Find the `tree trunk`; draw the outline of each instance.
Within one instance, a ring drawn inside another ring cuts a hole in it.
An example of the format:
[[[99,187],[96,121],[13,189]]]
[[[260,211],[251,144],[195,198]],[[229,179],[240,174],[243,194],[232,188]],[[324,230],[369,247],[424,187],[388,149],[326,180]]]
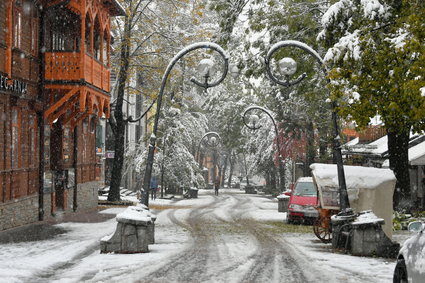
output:
[[[227,154],[224,161],[224,165],[222,167],[223,169],[220,175],[220,182],[224,187],[225,181],[226,176],[225,175],[227,170],[228,162],[228,157]]]
[[[307,124],[307,143],[306,154],[306,158],[303,170],[304,174],[304,176],[311,176],[310,165],[314,162],[315,156],[314,136],[314,131],[313,124],[310,120]]]
[[[228,188],[231,188],[231,184],[233,175],[234,165],[234,158],[233,153],[234,152],[230,151],[229,160],[230,164],[228,180]]]
[[[129,18],[125,16],[125,27],[120,58],[120,68],[117,81],[118,85],[116,103],[115,108],[113,113],[114,117],[112,121],[110,120],[111,127],[113,132],[115,141],[114,146],[114,158],[111,176],[110,190],[108,196],[108,201],[120,201],[120,185],[122,177],[122,172],[124,160],[124,145],[126,123],[123,117],[123,109],[122,111],[125,90],[125,86],[128,76],[130,49],[131,28]]]
[[[395,210],[400,211],[410,212],[413,206],[411,198],[410,187],[410,181],[409,170],[408,155],[409,131],[405,131],[400,133],[388,131],[388,144],[390,167],[393,170],[396,177],[397,178],[396,187],[394,194],[393,202]]]
[[[280,191],[284,191],[285,190],[286,182],[285,183],[286,175],[285,165],[282,160],[281,161],[279,157],[279,184],[277,184],[276,189],[278,186]]]

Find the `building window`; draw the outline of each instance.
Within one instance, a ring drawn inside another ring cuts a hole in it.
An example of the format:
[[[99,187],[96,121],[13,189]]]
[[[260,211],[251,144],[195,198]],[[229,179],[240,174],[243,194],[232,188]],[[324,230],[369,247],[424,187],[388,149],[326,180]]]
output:
[[[103,40],[103,63],[105,66],[109,66],[108,49],[108,38],[106,30],[104,33]]]
[[[20,145],[20,114],[17,108],[13,108],[12,111],[12,123],[11,127],[12,133],[11,164],[12,169],[13,168],[19,168]]]
[[[65,36],[64,34],[57,31],[54,31],[52,34],[52,41],[53,51],[64,51],[65,49]]]
[[[15,2],[14,10],[13,23],[13,46],[20,49],[21,48],[22,26],[22,4],[19,0]]]
[[[98,60],[100,61],[101,57],[100,59],[101,50],[100,48],[101,43],[100,24],[97,16],[95,20],[94,33],[94,57]]]
[[[85,21],[85,42],[86,52],[89,54],[91,54],[91,27],[92,25],[89,17],[87,14]]]
[[[38,19],[36,18],[32,18],[31,21],[31,51],[32,55],[36,56],[38,52]]]

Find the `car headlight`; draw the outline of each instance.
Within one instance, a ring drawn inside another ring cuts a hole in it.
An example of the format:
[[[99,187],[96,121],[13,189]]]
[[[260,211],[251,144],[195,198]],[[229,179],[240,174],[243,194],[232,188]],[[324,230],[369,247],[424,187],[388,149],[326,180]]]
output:
[[[304,210],[309,211],[314,211],[317,209],[313,206],[304,206],[304,208],[303,206]]]
[[[303,206],[295,204],[290,204],[289,207],[289,209],[298,210],[302,210],[303,208]]]

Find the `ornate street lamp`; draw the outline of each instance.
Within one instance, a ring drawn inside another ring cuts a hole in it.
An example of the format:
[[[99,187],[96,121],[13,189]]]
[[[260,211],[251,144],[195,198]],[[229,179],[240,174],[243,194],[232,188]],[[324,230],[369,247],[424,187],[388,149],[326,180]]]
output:
[[[286,41],[281,41],[273,45],[267,54],[265,61],[267,73],[270,79],[277,84],[287,87],[295,85],[301,82],[306,77],[305,73],[291,82],[290,77],[296,73],[297,64],[293,59],[288,57],[281,59],[278,63],[280,71],[285,78],[284,82],[277,77],[271,72],[270,62],[273,55],[276,52],[280,49],[286,47],[294,47],[303,50],[316,59],[325,75],[329,74],[328,73],[324,65],[324,61],[318,53],[309,46],[301,42],[293,40],[284,40]],[[339,186],[339,198],[341,210],[341,213],[348,213],[350,206],[347,191],[343,165],[340,141],[339,130],[337,120],[336,105],[337,107],[336,101],[331,101],[332,115],[332,121],[334,129],[334,137],[333,141],[334,145],[334,153],[337,164],[337,170]],[[327,83],[329,83],[329,79],[327,79]]]
[[[202,166],[203,167],[202,161],[200,158],[200,148],[203,142],[207,147],[211,148],[215,148],[221,143],[221,139],[220,135],[216,132],[206,132],[200,140],[198,144],[197,151],[197,155],[196,153],[197,158],[199,161],[199,165],[202,170]]]
[[[276,122],[273,116],[270,112],[270,111],[262,107],[254,105],[249,107],[244,111],[243,116],[243,121],[246,127],[247,127],[252,130],[257,130],[261,128],[263,126],[258,124],[259,119],[258,115],[254,114],[248,115],[248,113],[255,110],[259,110],[262,112],[266,113],[267,116],[272,120],[274,127],[276,139],[277,148],[278,152],[279,164],[280,184],[280,188],[282,192],[284,189],[285,183],[284,168],[283,159],[281,155],[281,151],[278,130]],[[247,122],[247,118],[249,115],[249,122]]]
[[[187,54],[192,51],[203,48],[215,51],[223,58],[224,64],[224,69],[219,79],[211,83],[208,82],[214,71],[214,61],[210,59],[202,59],[198,68],[198,73],[204,77],[204,82],[200,82],[193,78],[190,80],[195,84],[206,89],[210,87],[216,86],[222,82],[226,76],[228,71],[228,56],[224,50],[217,44],[209,42],[201,42],[199,43],[191,44],[176,54],[167,67],[162,79],[161,85],[158,96],[157,101],[156,115],[155,116],[153,129],[150,140],[148,155],[144,178],[142,195],[144,195],[144,203],[147,207],[149,203],[150,182],[151,178],[154,156],[158,126],[161,108],[163,94],[169,75],[173,68],[180,59]]]

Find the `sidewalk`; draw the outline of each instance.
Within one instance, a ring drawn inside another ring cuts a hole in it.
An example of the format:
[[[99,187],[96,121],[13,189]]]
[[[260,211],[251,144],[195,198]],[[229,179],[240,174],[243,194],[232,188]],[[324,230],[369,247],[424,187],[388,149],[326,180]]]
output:
[[[14,228],[2,231],[0,231],[0,244],[24,242],[45,240],[50,239],[57,235],[63,234],[68,231],[64,229],[53,225],[66,222],[87,223],[97,223],[106,221],[115,217],[115,214],[108,214],[98,213],[102,210],[107,208],[96,208],[79,212],[70,212],[62,215],[58,214],[54,217],[50,217],[46,220],[37,222]]]

